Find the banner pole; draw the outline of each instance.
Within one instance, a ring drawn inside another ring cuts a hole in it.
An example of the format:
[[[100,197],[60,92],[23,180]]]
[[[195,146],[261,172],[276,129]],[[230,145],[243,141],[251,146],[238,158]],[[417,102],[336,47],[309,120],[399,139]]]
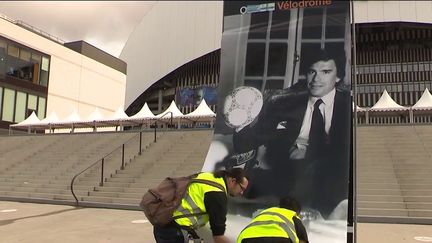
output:
[[[352,30],[352,55],[351,59],[353,67],[352,70],[352,84],[354,107],[353,135],[352,141],[353,145],[352,159],[353,161],[353,187],[352,185],[353,191],[353,233],[353,242],[356,243],[357,241],[357,170],[356,149],[357,141],[356,137],[357,133],[357,94],[356,63],[356,33],[354,11],[354,1],[352,0],[350,1],[351,9],[351,18],[352,22],[351,26]]]

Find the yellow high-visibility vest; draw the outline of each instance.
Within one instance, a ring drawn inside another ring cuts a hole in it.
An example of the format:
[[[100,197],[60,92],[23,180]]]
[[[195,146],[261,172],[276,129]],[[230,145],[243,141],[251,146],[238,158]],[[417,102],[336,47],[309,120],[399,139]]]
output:
[[[276,207],[272,207],[264,210],[256,216],[246,228],[244,228],[238,237],[237,243],[241,243],[243,239],[255,238],[264,237],[274,237],[289,238],[294,243],[300,243],[296,233],[293,217],[298,217],[295,212],[287,209]]]
[[[185,215],[190,215],[188,216],[175,219],[176,223],[182,226],[186,226],[195,229],[199,228],[205,225],[209,220],[206,210],[204,202],[204,194],[208,192],[217,191],[222,191],[221,189],[207,184],[201,183],[192,183],[188,188],[186,193],[182,200],[180,205],[173,214],[173,217]],[[225,194],[227,190],[223,177],[218,178],[214,177],[213,173],[200,173],[196,178],[210,181],[214,182],[220,185],[224,188]],[[191,215],[189,214],[199,214],[197,215]]]

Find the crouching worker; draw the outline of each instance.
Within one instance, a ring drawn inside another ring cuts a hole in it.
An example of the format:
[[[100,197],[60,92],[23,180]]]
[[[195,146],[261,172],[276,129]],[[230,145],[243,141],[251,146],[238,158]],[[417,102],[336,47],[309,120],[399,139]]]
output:
[[[300,204],[294,199],[289,197],[285,197],[280,200],[279,207],[272,207],[264,210],[252,219],[251,223],[243,229],[237,239],[237,243],[307,243],[308,239],[306,230],[298,215],[300,214],[301,208]]]
[[[197,239],[193,242],[200,242],[195,230],[203,226],[209,222],[213,237],[214,243],[229,243],[228,237],[224,236],[227,211],[227,194],[234,197],[241,196],[248,185],[248,180],[243,169],[239,168],[235,168],[227,171],[224,170],[213,173],[201,173],[195,178],[205,181],[209,181],[214,183],[214,185],[206,183],[191,183],[187,189],[185,196],[183,197],[179,206],[173,213],[173,220],[168,225],[160,226],[154,226],[154,236],[157,243],[180,243],[189,242],[190,238]]]

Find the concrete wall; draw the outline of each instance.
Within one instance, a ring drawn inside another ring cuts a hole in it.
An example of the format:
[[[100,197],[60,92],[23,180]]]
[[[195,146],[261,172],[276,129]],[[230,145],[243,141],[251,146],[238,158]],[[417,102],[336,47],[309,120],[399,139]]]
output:
[[[379,22],[392,22],[396,21],[409,22],[432,23],[432,1],[354,1],[354,15],[356,23]]]
[[[47,103],[47,116],[50,112],[55,111],[60,119],[66,118],[74,108],[82,118],[86,118],[97,106],[104,116],[109,116],[114,113],[117,108],[124,104],[126,81],[126,75],[118,71],[96,61],[67,48],[62,45],[45,38],[5,20],[0,18],[0,35],[4,37],[49,55],[51,56],[50,70]]]

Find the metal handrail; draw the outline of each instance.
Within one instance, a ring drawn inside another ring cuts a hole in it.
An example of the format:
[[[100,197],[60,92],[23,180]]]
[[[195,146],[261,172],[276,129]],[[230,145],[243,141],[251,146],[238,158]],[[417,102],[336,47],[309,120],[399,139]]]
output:
[[[21,20],[15,20],[3,14],[0,14],[0,18],[5,20],[11,23],[19,26],[33,32],[34,33],[42,36],[58,43],[62,45],[64,45],[65,41],[62,39],[56,36],[52,35],[47,32],[42,30],[27,23]]]
[[[122,149],[122,164],[120,168],[124,170],[124,145],[128,143],[130,141],[135,138],[139,135],[140,136],[139,155],[141,152],[142,147],[141,143],[142,133],[142,129],[140,132],[126,141],[121,145],[117,147],[113,150],[104,156],[100,159],[93,163],[89,166],[74,176],[71,181],[71,192],[74,198],[75,198],[76,204],[78,207],[78,201],[79,201],[74,191],[73,186],[75,181],[77,177],[84,173],[86,171],[98,164],[100,162],[102,162],[101,174],[101,178],[100,185],[103,186],[103,182],[104,178],[103,177],[104,172],[103,174],[104,159],[112,154],[116,151],[121,147]]]
[[[172,128],[173,116],[173,112],[167,112],[167,113],[156,119],[155,118],[154,127],[154,142],[158,141],[157,140],[157,121],[161,120],[163,118],[168,114],[170,114],[170,124]]]
[[[77,177],[81,175],[86,171],[98,164],[100,162],[102,163],[101,172],[101,180],[99,185],[103,187],[104,177],[104,164],[105,158],[112,154],[116,151],[121,147],[122,147],[122,163],[120,169],[123,170],[124,168],[124,148],[127,143],[138,136],[139,135],[139,150],[138,155],[141,155],[142,147],[142,134],[143,130],[140,130],[139,134],[138,134],[132,137],[125,142],[121,145],[117,147],[113,150],[80,172],[75,175],[72,179],[70,185],[72,194],[75,199],[76,205],[77,207],[79,205],[79,201],[74,191],[74,183]],[[167,112],[167,113],[160,117],[155,119],[155,137],[154,141],[156,144],[156,137],[157,121],[161,120],[163,118],[168,114],[171,113],[170,124],[172,127],[173,113],[171,112]]]

